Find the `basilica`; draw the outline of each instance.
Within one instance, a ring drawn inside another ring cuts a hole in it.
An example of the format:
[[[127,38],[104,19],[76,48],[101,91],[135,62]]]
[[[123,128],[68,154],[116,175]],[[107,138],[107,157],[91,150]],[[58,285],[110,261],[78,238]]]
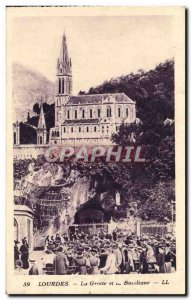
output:
[[[111,143],[110,141],[111,135],[117,131],[122,122],[130,124],[136,120],[136,113],[135,102],[131,100],[128,96],[123,93],[107,94],[80,95],[76,96],[72,96],[72,65],[71,58],[69,58],[67,44],[65,35],[63,35],[60,55],[57,62],[57,71],[55,87],[55,127],[50,129],[50,135],[49,144],[68,144],[73,146],[80,145],[102,144],[106,145]]]
[[[136,109],[135,102],[129,98],[125,93],[116,93],[84,95],[80,95],[74,96],[72,93],[72,62],[69,56],[66,38],[65,33],[62,38],[61,50],[57,62],[56,70],[55,93],[55,118],[54,127],[51,127],[48,132],[46,121],[46,117],[44,115],[42,102],[37,125],[32,128],[28,128],[28,130],[33,130],[36,134],[35,143],[34,141],[30,144],[45,145],[51,145],[58,144],[74,146],[87,145],[107,145],[111,144],[111,138],[112,134],[117,132],[122,123],[129,124],[135,122],[136,118]],[[19,139],[20,132],[17,124],[14,127],[14,145],[20,145]]]

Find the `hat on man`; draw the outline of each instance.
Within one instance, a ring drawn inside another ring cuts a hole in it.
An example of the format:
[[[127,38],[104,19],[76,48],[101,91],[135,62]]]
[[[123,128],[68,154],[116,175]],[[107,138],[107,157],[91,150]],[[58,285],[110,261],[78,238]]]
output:
[[[92,248],[90,252],[95,253],[97,253],[97,249],[93,248]]]
[[[100,251],[101,253],[105,253],[105,249],[103,247]]]

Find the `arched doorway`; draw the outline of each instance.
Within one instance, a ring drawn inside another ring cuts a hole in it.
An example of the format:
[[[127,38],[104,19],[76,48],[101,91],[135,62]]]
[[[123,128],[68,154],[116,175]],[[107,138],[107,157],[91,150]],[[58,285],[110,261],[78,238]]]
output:
[[[14,240],[18,241],[19,236],[18,235],[19,231],[18,233],[18,223],[16,219],[14,217]]]
[[[99,223],[103,223],[104,221],[104,213],[101,211],[97,209],[93,209],[89,208],[90,209],[83,209],[77,214],[76,219],[77,223],[80,224],[86,224]]]

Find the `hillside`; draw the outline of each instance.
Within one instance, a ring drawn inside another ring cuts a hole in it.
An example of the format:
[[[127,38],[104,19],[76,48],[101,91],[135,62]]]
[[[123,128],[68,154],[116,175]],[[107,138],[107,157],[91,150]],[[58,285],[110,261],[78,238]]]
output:
[[[174,60],[168,60],[163,63],[160,63],[155,69],[148,71],[140,70],[135,74],[132,73],[127,75],[116,78],[113,78],[103,83],[96,87],[91,87],[87,94],[117,93],[124,93],[133,100],[136,101],[137,115],[142,121],[146,121],[154,116],[164,121],[167,118],[174,118]]]
[[[40,73],[27,67],[17,63],[12,64],[12,69],[13,91],[12,98],[15,111],[14,110],[13,121],[19,120],[20,122],[21,120],[25,121],[27,117],[27,113],[28,111],[32,112],[33,105],[41,99],[41,97],[48,103],[52,103],[54,100],[54,83],[50,81]]]

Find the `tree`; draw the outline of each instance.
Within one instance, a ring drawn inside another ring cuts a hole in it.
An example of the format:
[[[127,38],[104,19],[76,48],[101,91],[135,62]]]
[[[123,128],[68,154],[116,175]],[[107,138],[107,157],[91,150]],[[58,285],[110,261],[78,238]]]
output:
[[[122,123],[117,133],[112,135],[112,141],[118,145],[126,147],[124,146],[127,146],[137,144],[139,144],[142,140],[141,135],[142,137],[143,132],[141,131],[143,130],[142,125],[141,123],[138,124],[135,122],[131,124],[126,124]]]
[[[49,112],[50,108],[50,105],[45,102],[43,104],[43,109],[44,113],[45,113]]]
[[[143,122],[151,119],[160,114],[160,118],[164,121],[167,117],[170,118],[174,118],[174,60],[168,60],[163,63],[159,64],[155,69],[147,72],[143,70],[138,70],[137,74],[132,73],[128,75],[119,77],[117,78],[113,78],[96,87],[91,87],[88,92],[88,94],[113,93],[124,93],[136,102],[137,112],[137,117],[141,119]]]
[[[33,106],[33,112],[37,114],[38,116],[40,113],[40,108],[39,103],[35,103]]]
[[[140,205],[139,213],[142,218],[143,219],[156,220],[161,222],[167,220],[171,221],[172,214],[171,209],[172,201],[174,201],[175,197],[175,190],[174,181],[169,181],[165,182],[160,182],[149,190],[149,196],[147,199],[143,204],[143,201]]]
[[[85,95],[86,94],[85,91],[81,91],[81,89],[78,94],[79,95]]]

